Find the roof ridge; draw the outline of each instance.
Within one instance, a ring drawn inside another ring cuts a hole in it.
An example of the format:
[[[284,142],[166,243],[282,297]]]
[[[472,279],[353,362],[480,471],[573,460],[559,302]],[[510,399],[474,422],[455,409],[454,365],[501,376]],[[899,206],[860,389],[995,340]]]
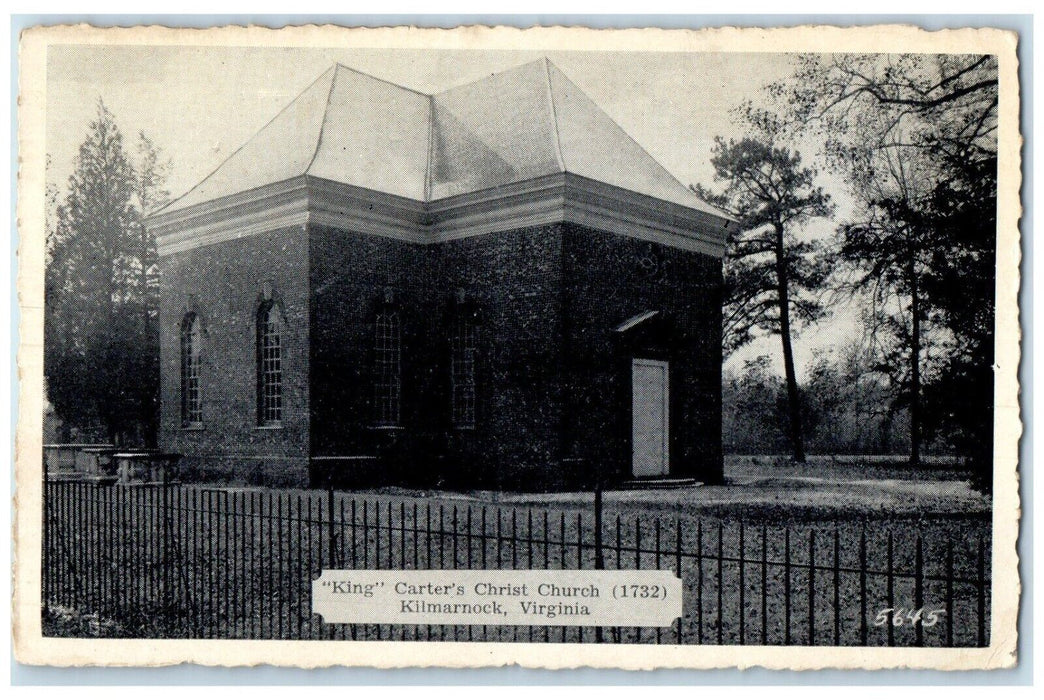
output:
[[[557,161],[562,172],[566,172],[566,168],[562,151],[561,144],[557,113],[554,100],[553,91],[551,86],[550,71],[551,62],[545,56],[543,59],[545,74],[548,100],[551,113],[551,117],[554,134],[554,144]]]
[[[639,148],[654,164],[658,168],[676,183],[684,191],[706,205],[713,207],[697,195],[676,176],[671,172],[639,142],[628,133],[604,108],[573,81],[558,67],[554,66],[559,75],[595,106],[626,138]]]
[[[428,146],[426,156],[425,170],[423,192],[425,202],[430,201],[431,197],[432,161],[433,161],[435,121],[434,116],[434,95],[428,95]]]
[[[339,62],[335,62],[334,67],[339,67],[365,77],[412,92],[421,96],[430,97],[431,94],[400,84],[384,78],[379,77]]]
[[[332,96],[336,83],[337,73],[335,65],[333,74],[331,77],[330,86],[324,108],[323,117],[312,156],[304,170],[305,174],[309,173],[319,153],[323,140],[323,136],[327,121],[330,114]]]
[[[485,74],[480,77],[448,87],[431,94],[436,98],[446,93],[482,82],[494,77],[532,65],[548,61],[548,59],[544,56],[508,67],[494,72]]]
[[[192,187],[176,198],[169,201],[164,206],[152,213],[157,214],[169,208],[195,191],[203,185],[236,155],[268,129],[281,115],[288,110],[306,93],[312,88],[325,76],[335,70],[337,63],[320,74],[288,102],[270,119],[224,159],[203,178]],[[331,86],[334,80],[331,76]]]

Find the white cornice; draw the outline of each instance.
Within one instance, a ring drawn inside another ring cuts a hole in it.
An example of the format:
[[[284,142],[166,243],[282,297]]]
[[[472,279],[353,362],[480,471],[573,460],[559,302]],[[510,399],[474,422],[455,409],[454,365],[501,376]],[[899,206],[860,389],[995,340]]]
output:
[[[287,227],[306,224],[308,219],[309,195],[304,178],[294,179],[241,193],[166,214],[161,212],[149,218],[146,223],[156,236],[158,255],[163,256],[208,245],[265,233]]]
[[[724,255],[725,221],[712,215],[571,174],[558,173],[522,182],[426,203],[312,177],[300,177],[165,214],[150,216],[147,223],[156,236],[158,251],[161,256],[296,225],[317,224],[361,234],[382,236],[419,244],[428,244],[521,228],[567,222],[718,257]]]
[[[308,223],[345,229],[354,233],[376,235],[417,243],[428,243],[427,216],[423,204],[414,200],[349,186],[327,180],[308,177],[309,202],[308,211]]]

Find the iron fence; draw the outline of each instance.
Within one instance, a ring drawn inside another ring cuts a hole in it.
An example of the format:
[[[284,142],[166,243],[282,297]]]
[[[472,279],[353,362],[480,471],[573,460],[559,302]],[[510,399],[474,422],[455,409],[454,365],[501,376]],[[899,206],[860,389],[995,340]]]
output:
[[[600,507],[551,509],[339,492],[220,489],[200,485],[100,486],[83,482],[45,482],[42,589],[45,619],[64,613],[92,620],[88,635],[157,638],[457,640],[701,644],[931,646],[986,646],[989,634],[989,536],[982,523],[961,520],[760,522],[744,519],[694,518]],[[670,628],[598,628],[559,626],[527,626],[326,624],[311,611],[311,582],[324,569],[670,569],[683,579],[683,616]]]

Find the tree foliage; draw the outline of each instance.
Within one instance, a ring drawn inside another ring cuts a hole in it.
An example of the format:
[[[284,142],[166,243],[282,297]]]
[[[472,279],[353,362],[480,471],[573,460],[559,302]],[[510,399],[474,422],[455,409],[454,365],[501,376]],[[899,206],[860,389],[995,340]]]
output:
[[[746,108],[747,115],[761,127],[778,131],[813,130],[826,141],[826,153],[843,162],[847,156],[859,157],[863,146],[928,150],[974,160],[996,154],[998,67],[996,56],[951,54],[847,54],[817,55],[800,56],[794,76],[768,86],[767,91],[776,100],[770,109]],[[871,144],[860,143],[851,137],[873,137]]]
[[[823,311],[818,292],[827,272],[812,241],[798,239],[797,230],[812,218],[827,216],[832,212],[829,195],[814,184],[815,171],[802,165],[800,155],[788,149],[773,146],[769,141],[750,138],[727,142],[719,138],[715,144],[712,161],[716,180],[726,186],[718,193],[699,186],[694,187],[699,195],[740,220],[729,239],[725,268],[725,306],[723,331],[726,356],[763,334],[780,334],[780,291],[778,269],[782,265],[788,285],[788,313],[801,322],[809,323],[819,318]]]
[[[864,339],[856,339],[829,353],[818,353],[807,366],[801,394],[804,425],[807,431],[807,447],[811,453],[842,455],[877,454],[894,454],[902,449],[908,438],[908,414],[905,410],[892,411],[888,403],[888,386],[873,366],[875,359]],[[784,427],[787,423],[787,397],[784,382],[772,371],[770,357],[760,356],[744,362],[742,368],[725,370],[723,377],[723,447],[727,453],[756,455],[779,454],[787,451],[788,441]]]
[[[863,55],[803,56],[794,76],[768,87],[776,102],[769,109],[745,108],[748,118],[764,127],[816,136],[823,144],[828,167],[846,178],[858,211],[840,226],[839,258],[847,262],[848,286],[868,293],[873,312],[868,315],[869,326],[877,333],[877,366],[892,379],[893,410],[911,411],[911,459],[916,461],[921,438],[939,435],[972,450],[987,483],[992,441],[992,350],[998,88],[996,57],[975,55]]]
[[[781,336],[789,410],[789,436],[795,460],[804,461],[799,395],[794,367],[792,340],[795,325],[815,321],[824,311],[817,293],[828,273],[813,241],[798,239],[797,230],[809,220],[830,215],[832,208],[829,195],[815,184],[816,171],[803,165],[799,153],[776,145],[767,136],[759,139],[749,137],[736,141],[716,140],[712,160],[716,181],[725,185],[719,193],[696,188],[701,196],[739,219],[738,229],[729,242],[725,266],[725,305],[723,320],[726,355],[759,335],[774,334]]]
[[[166,164],[153,144],[142,135],[138,148],[140,165],[133,164],[113,115],[99,99],[96,114],[79,149],[64,199],[57,207],[48,243],[49,256],[45,276],[45,370],[50,401],[65,424],[89,436],[104,437],[119,444],[133,440],[149,442],[154,439],[158,401],[157,269],[155,243],[142,224],[144,206],[158,205],[167,196],[163,189]]]

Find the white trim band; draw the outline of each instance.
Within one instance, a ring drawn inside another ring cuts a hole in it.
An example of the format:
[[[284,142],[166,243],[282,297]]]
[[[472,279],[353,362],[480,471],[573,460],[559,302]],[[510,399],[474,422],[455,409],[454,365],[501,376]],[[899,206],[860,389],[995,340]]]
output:
[[[307,176],[300,177],[169,213],[160,213],[146,220],[156,237],[160,257],[289,227],[317,224],[360,234],[376,235],[419,244],[431,244],[502,231],[567,222],[720,258],[725,250],[727,219],[570,174],[559,174],[426,203]]]

